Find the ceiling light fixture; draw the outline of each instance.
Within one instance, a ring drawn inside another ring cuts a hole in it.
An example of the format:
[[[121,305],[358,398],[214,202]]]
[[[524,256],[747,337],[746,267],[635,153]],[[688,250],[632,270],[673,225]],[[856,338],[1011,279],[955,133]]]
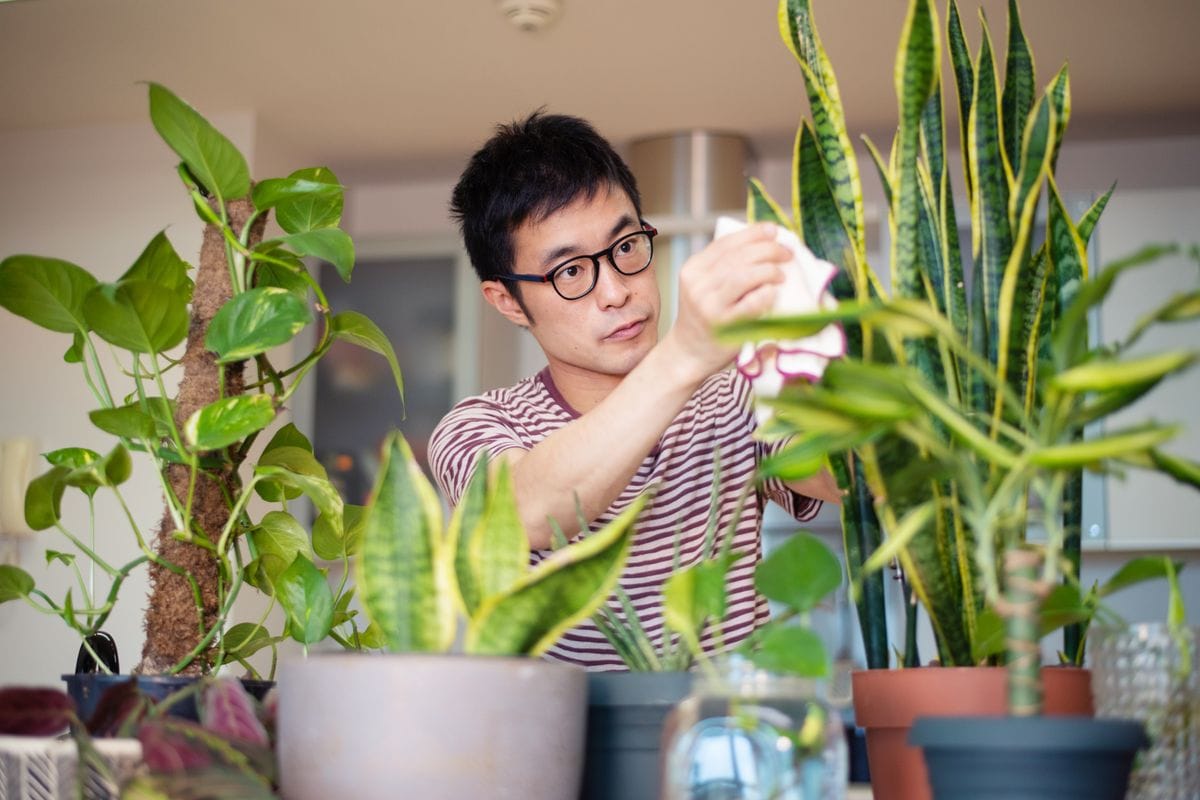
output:
[[[514,26],[523,31],[530,32],[541,31],[550,25],[561,14],[561,0],[497,0],[496,4],[499,9]]]

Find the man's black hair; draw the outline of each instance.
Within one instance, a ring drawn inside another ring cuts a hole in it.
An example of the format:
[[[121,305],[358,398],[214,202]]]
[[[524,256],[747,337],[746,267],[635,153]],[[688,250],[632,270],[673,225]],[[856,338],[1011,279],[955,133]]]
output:
[[[452,193],[451,214],[459,224],[469,257],[481,281],[513,274],[513,232],[527,221],[541,221],[580,198],[589,199],[613,186],[624,190],[641,218],[640,198],[632,172],[607,141],[585,120],[567,115],[547,114],[540,110],[523,120],[498,126],[495,134],[471,159]],[[516,281],[509,282],[517,299],[524,307]]]

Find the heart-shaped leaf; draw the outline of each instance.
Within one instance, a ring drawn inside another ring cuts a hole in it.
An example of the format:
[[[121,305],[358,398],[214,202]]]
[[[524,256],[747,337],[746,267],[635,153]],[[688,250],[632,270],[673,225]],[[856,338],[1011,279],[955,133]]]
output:
[[[33,578],[25,571],[13,565],[0,565],[0,603],[27,597],[36,585]]]
[[[782,603],[799,612],[807,612],[841,584],[842,574],[840,563],[827,545],[815,536],[804,531],[798,531],[757,566],[755,573],[755,585],[759,592],[771,600]]]
[[[249,535],[258,554],[258,563],[269,584],[274,584],[280,575],[295,559],[298,554],[302,554],[311,559],[313,554],[307,533],[302,525],[290,514],[278,510],[267,513]]]
[[[161,353],[178,345],[186,337],[189,321],[186,296],[180,291],[176,291],[142,280],[97,285],[85,298],[83,309],[87,324],[102,338],[114,345],[136,353]]]
[[[64,466],[55,466],[51,470],[32,480],[27,488],[25,498],[25,512],[26,522],[32,530],[38,531],[47,529],[55,525],[61,517],[61,499],[66,486],[65,478],[72,470]]]
[[[288,423],[277,431],[264,449],[264,454],[276,449],[284,447],[298,447],[312,454],[313,450],[312,444],[304,434],[292,423]],[[290,486],[284,487],[274,481],[263,481],[255,482],[255,490],[262,498],[271,502],[276,502],[284,498],[293,499],[301,494],[300,489]],[[319,473],[324,474],[323,470]]]
[[[161,286],[181,294],[186,300],[190,300],[193,289],[193,282],[188,273],[190,267],[177,253],[164,232],[160,232],[151,241],[133,264],[121,278],[121,281],[142,280]]]
[[[829,657],[820,636],[806,628],[780,625],[771,627],[759,642],[759,648],[750,654],[756,665],[769,671],[815,678],[826,677],[829,672]]]
[[[273,178],[260,181],[253,187],[252,196],[256,210],[262,211],[275,207],[281,203],[289,204],[289,212],[299,204],[311,205],[317,203],[328,206],[334,198],[341,199],[344,188],[335,182],[326,182],[299,177],[294,174],[286,178]],[[306,230],[325,226],[310,226],[301,230]],[[289,224],[293,221],[289,215]]]
[[[276,219],[283,230],[291,234],[300,233],[320,228],[335,227],[339,225],[343,208],[343,195],[336,176],[328,167],[317,167],[295,171],[288,178],[339,187],[335,194],[311,193],[304,196],[282,198],[278,202],[276,208]]]
[[[353,242],[347,233],[338,228],[319,228],[292,234],[267,242],[259,246],[260,250],[267,249],[281,244],[302,256],[316,257],[332,264],[345,282],[349,282],[354,265],[355,257]]]
[[[235,296],[218,311],[211,322],[205,340],[206,347],[217,354],[219,363],[230,363],[245,360],[291,340],[312,318],[306,304],[294,294],[283,289],[271,287],[263,287],[249,290]]]
[[[286,446],[273,449],[261,456],[255,471],[256,477],[270,479],[288,487],[298,489],[312,501],[320,514],[328,517],[331,524],[337,528],[336,533],[340,538],[344,503],[342,497],[330,482],[324,469],[311,453],[301,448]]]
[[[226,631],[223,637],[223,645],[226,653],[230,656],[236,658],[247,658],[265,647],[270,646],[278,641],[262,625],[255,623],[238,623]]]
[[[155,437],[158,427],[155,419],[134,404],[117,408],[99,409],[89,412],[88,417],[97,428],[113,435],[133,440],[148,439]]]
[[[330,321],[330,329],[334,338],[352,343],[358,346],[372,351],[384,357],[388,362],[402,400],[404,391],[403,379],[395,352],[388,338],[376,324],[363,314],[351,310],[333,315]]]
[[[190,106],[164,87],[156,83],[149,83],[150,117],[155,128],[166,143],[182,160],[192,175],[210,192],[228,201],[248,195],[250,188],[249,171],[244,157],[231,142]]]
[[[276,597],[287,614],[289,636],[303,644],[311,644],[321,640],[328,634],[332,624],[334,602],[331,590],[324,576],[308,558],[298,554],[292,563],[280,575],[276,583]]]
[[[16,255],[5,259],[0,264],[0,305],[13,313],[49,330],[66,333],[85,333],[88,329],[83,310],[84,300],[98,282],[89,272],[67,261],[28,255]]]
[[[185,423],[184,434],[189,444],[200,451],[213,450],[229,446],[266,427],[276,416],[271,396],[259,394],[234,396],[216,401],[196,411]]]

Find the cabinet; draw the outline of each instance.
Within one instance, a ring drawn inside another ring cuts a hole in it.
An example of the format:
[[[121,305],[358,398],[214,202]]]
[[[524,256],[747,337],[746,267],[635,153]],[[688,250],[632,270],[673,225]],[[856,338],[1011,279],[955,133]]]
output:
[[[1200,548],[1200,492],[1154,473],[1131,469],[1124,475],[1107,475],[1103,504],[1106,520],[1099,521],[1108,549]],[[1200,240],[1200,188],[1121,191],[1118,187],[1096,233],[1100,266],[1136,251],[1149,242],[1177,242],[1186,245]],[[1200,264],[1185,256],[1173,256],[1123,274],[1100,313],[1099,333],[1102,340],[1109,343],[1120,340],[1140,319],[1174,294],[1200,288]],[[1200,369],[1195,368],[1166,382],[1132,406],[1106,420],[1106,430],[1113,431],[1151,418],[1181,424],[1185,430],[1167,449],[1171,453],[1200,462]],[[1145,336],[1130,352],[1143,354],[1178,348],[1200,348],[1200,321],[1194,320],[1161,327]],[[1095,275],[1098,265],[1091,265]]]

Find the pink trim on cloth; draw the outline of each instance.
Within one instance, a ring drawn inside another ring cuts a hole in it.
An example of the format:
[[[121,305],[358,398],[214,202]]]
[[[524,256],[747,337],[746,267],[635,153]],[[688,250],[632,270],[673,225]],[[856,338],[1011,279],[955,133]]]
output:
[[[765,339],[744,344],[736,359],[737,369],[749,380],[756,395],[764,397],[776,397],[787,382],[799,379],[815,382],[820,380],[829,361],[845,355],[847,346],[845,334],[839,323],[831,323],[814,335],[801,339],[789,340]],[[836,266],[813,255],[792,231],[780,226],[775,240],[792,250],[795,258],[781,266],[785,277],[769,316],[790,316],[834,309],[838,303],[828,289],[838,270]],[[715,239],[745,228],[746,223],[727,217],[717,219]],[[769,416],[769,409],[759,406],[759,413]]]

